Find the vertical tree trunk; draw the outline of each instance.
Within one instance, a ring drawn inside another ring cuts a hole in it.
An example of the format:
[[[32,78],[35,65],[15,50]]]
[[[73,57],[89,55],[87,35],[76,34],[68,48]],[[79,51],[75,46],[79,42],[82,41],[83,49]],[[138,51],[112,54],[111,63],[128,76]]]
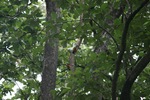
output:
[[[50,36],[54,36],[51,34],[56,34],[56,32],[52,30],[49,30],[49,28],[45,29],[48,30],[45,32],[47,32],[46,34],[49,38],[46,40],[44,53],[43,68],[42,76],[41,89],[41,100],[53,100],[53,96],[52,95],[51,90],[55,90],[56,74],[57,63],[58,55],[58,39],[57,39],[53,37]],[[57,13],[56,5],[54,1],[53,3],[53,0],[45,0],[46,4],[46,13],[47,11],[46,21],[52,20],[51,17],[52,12]],[[48,23],[51,24],[55,24],[53,23]]]

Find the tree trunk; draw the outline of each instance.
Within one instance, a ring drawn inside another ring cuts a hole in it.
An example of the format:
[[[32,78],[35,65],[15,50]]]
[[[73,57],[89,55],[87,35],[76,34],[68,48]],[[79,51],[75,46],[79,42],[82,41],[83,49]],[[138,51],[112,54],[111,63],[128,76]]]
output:
[[[58,57],[58,39],[53,37],[52,38],[52,35],[58,33],[52,30],[49,30],[47,27],[46,32],[46,36],[50,37],[46,40],[44,53],[43,66],[42,78],[41,87],[41,100],[52,100],[55,98],[52,95],[52,90],[55,90],[56,76],[57,61]],[[46,4],[46,10],[47,12],[46,21],[48,21],[52,20],[51,17],[52,12],[57,13],[56,4],[51,0],[45,0]],[[54,23],[49,23],[52,24]]]

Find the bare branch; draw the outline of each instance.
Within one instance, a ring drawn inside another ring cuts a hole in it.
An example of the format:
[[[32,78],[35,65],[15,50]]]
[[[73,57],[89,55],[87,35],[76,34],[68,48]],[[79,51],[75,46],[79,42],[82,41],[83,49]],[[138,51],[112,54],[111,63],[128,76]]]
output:
[[[113,37],[111,33],[110,33],[98,23],[93,19],[91,19],[94,23],[98,25],[99,29],[100,28],[108,34],[113,40],[116,45],[116,46],[119,51],[119,47],[117,42],[114,37]]]

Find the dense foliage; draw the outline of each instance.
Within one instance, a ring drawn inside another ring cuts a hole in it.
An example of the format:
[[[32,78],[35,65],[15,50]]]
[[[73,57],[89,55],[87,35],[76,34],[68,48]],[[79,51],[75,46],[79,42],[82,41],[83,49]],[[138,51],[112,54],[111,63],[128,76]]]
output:
[[[103,97],[105,100],[112,98],[112,84],[114,80],[114,74],[116,70],[118,56],[120,53],[123,45],[122,41],[125,37],[125,50],[120,62],[120,68],[117,83],[116,97],[120,97],[122,89],[125,84],[127,79],[143,57],[150,52],[150,15],[149,4],[144,5],[131,20],[127,29],[127,36],[122,35],[128,20],[133,13],[138,9],[144,0],[104,0],[54,0],[60,8],[61,17],[57,18],[55,13],[52,13],[52,20],[45,22],[45,9],[43,5],[36,0],[1,0],[0,7],[0,78],[0,98],[2,98],[9,93],[13,92],[13,87],[17,85],[18,89],[15,95],[9,100],[18,99],[18,98],[23,99],[37,100],[40,95],[40,82],[38,77],[42,72],[42,66],[44,47],[44,43],[49,37],[58,38],[59,40],[59,49],[56,87],[55,91],[50,91],[54,96],[55,100],[98,100]],[[136,79],[132,87],[131,94],[132,100],[139,100],[141,96],[150,100],[150,92],[149,88],[150,80],[150,69],[148,64]],[[67,66],[69,63],[69,57],[70,53],[80,38],[82,38],[82,42],[75,55],[75,72],[68,70]],[[54,32],[56,32],[58,26],[61,33],[54,35],[46,36],[45,34],[46,28]],[[22,83],[23,87],[18,86],[18,82]]]
[[[14,98],[25,98],[30,96],[30,98],[37,98],[38,93],[39,89],[39,83],[36,79],[37,75],[41,73],[42,67],[41,65],[43,48],[44,34],[42,26],[42,20],[44,20],[42,17],[41,11],[37,5],[39,4],[32,2],[31,3],[15,0],[7,1],[9,0],[2,0],[0,4],[1,9],[0,14],[0,71],[1,69],[0,76],[1,80],[3,80],[0,86],[0,98],[1,98],[7,94],[8,92],[12,92],[12,88],[18,84],[15,82],[20,82],[24,84],[24,88],[21,90],[20,88]]]

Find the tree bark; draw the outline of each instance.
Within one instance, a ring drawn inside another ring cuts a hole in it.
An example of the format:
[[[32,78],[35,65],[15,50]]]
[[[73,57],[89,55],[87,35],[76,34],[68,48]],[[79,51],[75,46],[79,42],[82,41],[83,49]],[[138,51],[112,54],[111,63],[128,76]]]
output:
[[[46,40],[44,53],[43,66],[42,78],[41,87],[41,100],[53,100],[54,98],[52,94],[52,90],[55,90],[56,78],[56,72],[58,56],[58,39],[53,37],[52,36],[58,32],[52,31],[54,30],[49,30],[49,28],[47,28],[46,31],[46,36],[50,37]],[[46,13],[47,11],[46,21],[48,21],[52,20],[51,17],[52,12],[57,13],[56,3],[52,0],[45,0],[46,4]],[[55,23],[51,23],[49,24],[53,24]]]

